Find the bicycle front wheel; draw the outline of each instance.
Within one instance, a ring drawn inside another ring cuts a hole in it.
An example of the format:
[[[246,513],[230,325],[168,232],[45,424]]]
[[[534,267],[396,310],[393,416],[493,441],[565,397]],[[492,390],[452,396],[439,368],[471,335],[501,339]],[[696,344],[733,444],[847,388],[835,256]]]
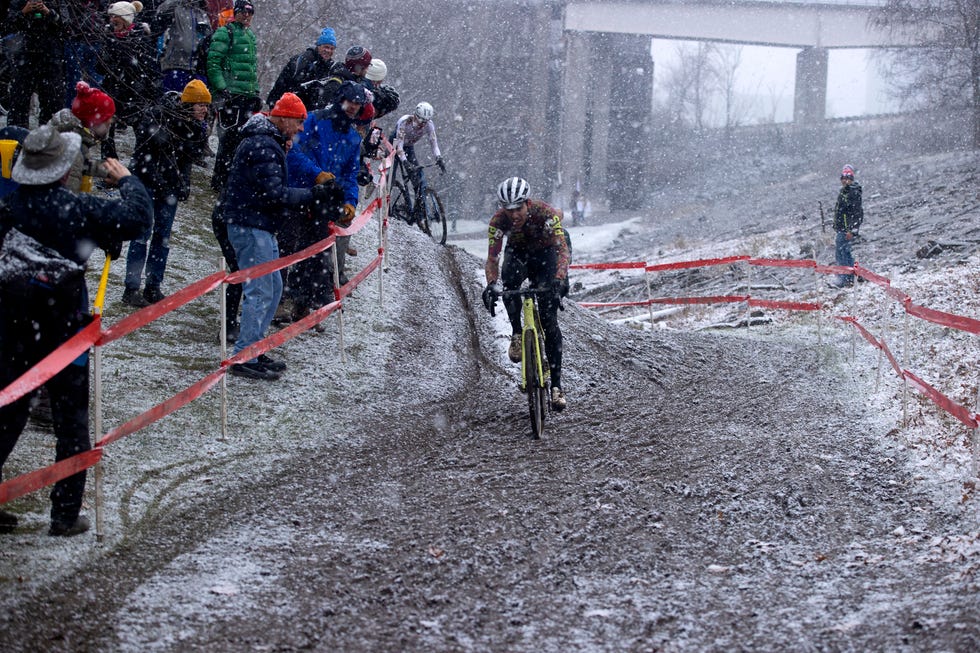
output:
[[[422,228],[438,244],[445,245],[448,233],[448,226],[443,205],[439,196],[433,189],[427,188],[424,195],[425,205],[425,209]]]
[[[411,223],[412,210],[410,196],[401,181],[394,181],[391,188],[389,203],[389,216]]]
[[[540,438],[544,430],[544,424],[547,405],[547,390],[543,381],[538,374],[537,360],[534,339],[525,337],[523,345],[524,349],[523,353],[525,362],[526,386],[532,434],[533,438]]]

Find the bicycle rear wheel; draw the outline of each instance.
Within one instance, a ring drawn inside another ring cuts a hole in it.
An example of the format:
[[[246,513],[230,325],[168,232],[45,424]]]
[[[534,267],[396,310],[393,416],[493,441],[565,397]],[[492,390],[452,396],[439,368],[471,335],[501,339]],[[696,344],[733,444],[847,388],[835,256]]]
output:
[[[448,231],[448,226],[443,205],[439,196],[433,189],[427,188],[424,195],[425,205],[425,209],[422,228],[433,240],[442,245],[446,243]]]
[[[410,223],[412,218],[411,198],[405,187],[401,181],[394,181],[392,185],[389,203],[389,214],[390,216]]]
[[[523,343],[524,349],[523,354],[526,367],[526,387],[532,433],[532,437],[540,438],[544,430],[544,424],[547,405],[547,391],[538,375],[535,351],[535,344],[532,338],[525,338]]]

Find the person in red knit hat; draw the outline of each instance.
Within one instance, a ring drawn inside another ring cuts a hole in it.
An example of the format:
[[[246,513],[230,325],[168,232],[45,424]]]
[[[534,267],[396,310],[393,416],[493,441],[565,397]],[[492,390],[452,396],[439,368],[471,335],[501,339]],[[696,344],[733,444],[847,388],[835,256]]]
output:
[[[109,95],[83,81],[78,81],[75,87],[75,93],[70,109],[62,109],[53,116],[49,123],[61,133],[76,133],[82,138],[81,155],[72,167],[66,187],[75,192],[90,192],[92,179],[105,180],[107,173],[103,161],[97,155],[99,150],[98,145],[106,138],[115,115],[115,103]]]

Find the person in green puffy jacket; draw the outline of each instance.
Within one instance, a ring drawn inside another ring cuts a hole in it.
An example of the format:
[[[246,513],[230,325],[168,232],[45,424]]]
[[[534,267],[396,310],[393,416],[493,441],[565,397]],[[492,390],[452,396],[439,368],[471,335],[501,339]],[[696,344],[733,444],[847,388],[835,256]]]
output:
[[[261,110],[257,73],[256,36],[249,28],[255,11],[251,0],[235,0],[233,20],[213,33],[209,47],[207,65],[208,81],[218,113],[221,132],[210,186],[215,190],[221,192],[227,180],[229,165],[241,140],[240,129],[254,112]]]

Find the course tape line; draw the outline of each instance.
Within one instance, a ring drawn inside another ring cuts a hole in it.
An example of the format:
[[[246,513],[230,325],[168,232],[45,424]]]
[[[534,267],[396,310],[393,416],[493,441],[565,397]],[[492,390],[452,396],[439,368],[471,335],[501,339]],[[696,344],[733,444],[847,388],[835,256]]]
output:
[[[171,414],[199,397],[219,382],[226,372],[226,368],[222,368],[210,374],[189,387],[125,423],[111,430],[96,442],[96,447],[103,447],[111,443],[135,432],[167,415]]]
[[[102,448],[95,448],[88,451],[77,454],[56,463],[0,483],[0,504],[2,504],[54,483],[91,467],[101,460],[103,452]]]
[[[96,345],[103,346],[146,325],[167,313],[177,309],[209,292],[226,280],[227,273],[222,271],[213,274],[189,285],[159,301],[136,311],[105,330]]]
[[[44,358],[9,385],[0,394],[0,406],[11,404],[47,381],[88,350],[98,340],[100,333],[101,319],[97,314],[92,322]]]
[[[868,342],[885,353],[897,375],[901,378],[907,379],[914,388],[929,398],[938,406],[950,414],[965,425],[971,428],[977,428],[980,416],[972,413],[966,408],[956,403],[951,399],[908,370],[903,369],[897,362],[884,341],[876,339],[870,332],[853,317],[849,316],[836,318],[855,327]]]
[[[978,426],[978,419],[980,415],[971,414],[968,409],[956,403],[908,370],[904,370],[903,375],[912,385],[915,388],[930,398],[936,404],[969,428],[976,429]]]
[[[569,269],[595,269],[599,270],[610,269],[646,269],[646,262],[615,262],[613,263],[576,264],[569,265]]]

